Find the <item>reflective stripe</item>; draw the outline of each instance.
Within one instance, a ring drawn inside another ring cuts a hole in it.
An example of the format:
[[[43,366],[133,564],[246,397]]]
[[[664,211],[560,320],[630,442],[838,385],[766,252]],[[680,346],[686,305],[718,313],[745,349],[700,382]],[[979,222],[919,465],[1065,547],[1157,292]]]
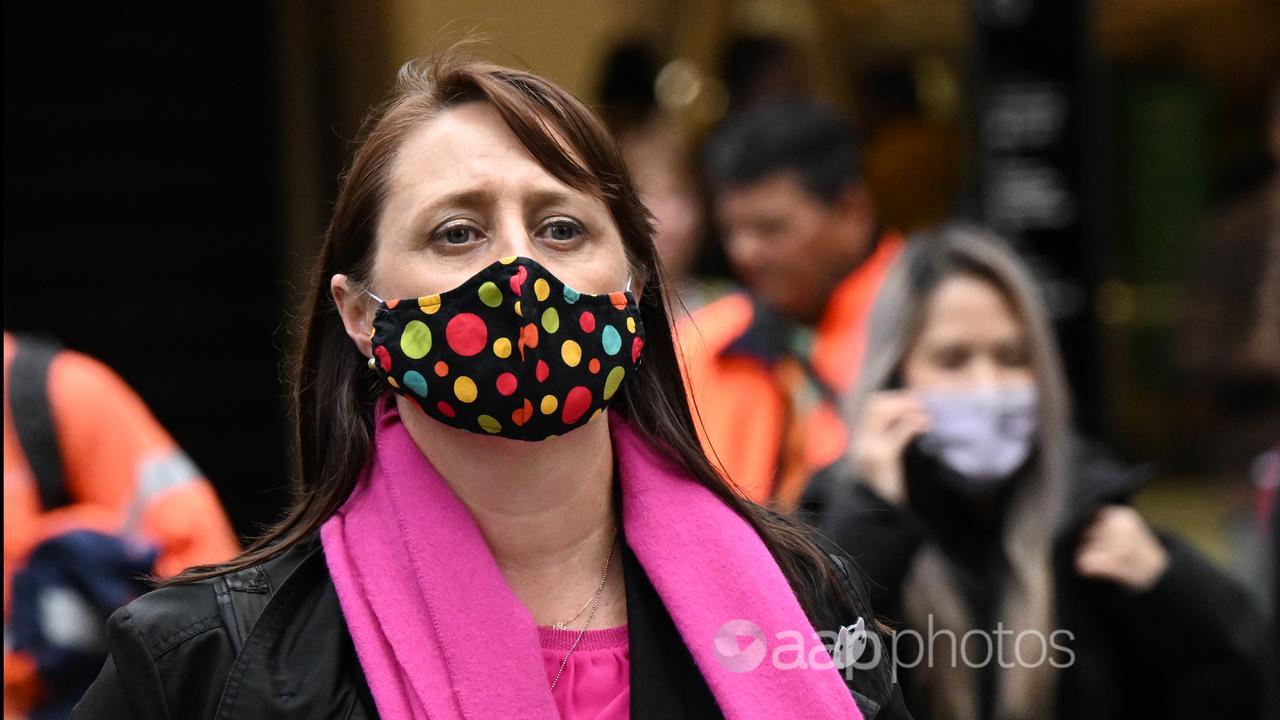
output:
[[[151,501],[164,492],[188,483],[198,481],[202,478],[201,472],[191,459],[179,449],[175,449],[164,455],[151,457],[142,461],[139,468],[135,495],[128,511],[123,533],[126,538],[133,535],[144,511]]]

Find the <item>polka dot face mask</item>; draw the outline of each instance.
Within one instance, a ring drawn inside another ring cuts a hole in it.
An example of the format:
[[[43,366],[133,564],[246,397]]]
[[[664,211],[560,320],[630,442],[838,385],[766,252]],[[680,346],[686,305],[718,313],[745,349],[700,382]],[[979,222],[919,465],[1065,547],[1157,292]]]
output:
[[[389,389],[417,403],[426,414],[446,424],[473,432],[530,441],[547,439],[575,429],[599,415],[639,364],[645,336],[636,301],[628,290],[593,296],[579,293],[530,258],[508,257],[493,263],[453,290],[417,298],[382,300],[374,316],[372,339],[374,368]]]

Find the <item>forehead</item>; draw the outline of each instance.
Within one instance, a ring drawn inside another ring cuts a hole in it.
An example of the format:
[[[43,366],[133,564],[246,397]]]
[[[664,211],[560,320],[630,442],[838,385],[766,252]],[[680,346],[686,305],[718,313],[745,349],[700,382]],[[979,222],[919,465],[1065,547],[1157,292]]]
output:
[[[816,197],[807,191],[797,174],[792,171],[782,171],[767,176],[754,182],[725,188],[717,194],[717,206],[722,211],[737,214],[785,214],[821,210],[823,206]]]
[[[963,275],[949,277],[936,287],[929,298],[927,320],[924,330],[924,335],[1011,335],[1021,332],[1021,323],[1009,301],[999,289],[987,280],[970,275]]]
[[[482,102],[471,102],[450,109],[416,127],[408,133],[397,154],[391,173],[391,194],[408,191],[417,196],[427,196],[479,185],[532,184],[543,188],[573,191],[554,177],[529,154],[492,106]]]

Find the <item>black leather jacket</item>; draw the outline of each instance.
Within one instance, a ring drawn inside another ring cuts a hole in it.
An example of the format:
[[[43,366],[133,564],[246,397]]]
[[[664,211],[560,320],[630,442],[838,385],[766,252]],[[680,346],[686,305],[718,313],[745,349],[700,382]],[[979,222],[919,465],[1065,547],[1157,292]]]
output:
[[[113,614],[107,624],[111,657],[71,717],[79,720],[98,718],[190,719],[211,718],[373,718],[378,717],[318,542],[314,538],[259,566],[214,580],[167,587],[148,594]],[[714,699],[652,585],[632,552],[623,544],[630,652],[631,716],[635,718],[722,718]],[[854,672],[847,682],[867,720],[909,720],[898,686],[892,683],[887,662],[874,669]],[[831,557],[857,598],[867,597],[841,557]],[[819,628],[834,629],[850,619],[834,617],[839,613],[819,609]]]

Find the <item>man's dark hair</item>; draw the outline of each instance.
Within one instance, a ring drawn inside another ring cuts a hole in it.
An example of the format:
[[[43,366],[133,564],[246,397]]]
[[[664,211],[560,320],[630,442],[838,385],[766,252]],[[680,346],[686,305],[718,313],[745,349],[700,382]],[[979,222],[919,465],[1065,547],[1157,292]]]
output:
[[[717,192],[730,188],[754,183],[781,172],[794,171],[806,190],[827,203],[833,203],[843,190],[858,181],[860,173],[860,147],[854,128],[834,108],[813,100],[802,98],[777,99],[747,109],[727,119],[708,141],[706,151],[707,175],[713,190]]]

